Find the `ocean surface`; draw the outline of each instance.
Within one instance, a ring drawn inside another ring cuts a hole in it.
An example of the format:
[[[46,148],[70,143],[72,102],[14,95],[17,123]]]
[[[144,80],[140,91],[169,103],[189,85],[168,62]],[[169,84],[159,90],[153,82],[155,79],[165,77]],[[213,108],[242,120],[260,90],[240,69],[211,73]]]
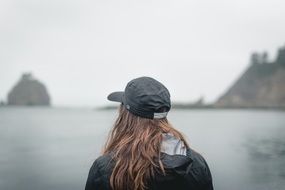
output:
[[[84,108],[42,108],[38,107],[28,108],[13,108],[1,107],[0,112],[0,190],[77,190],[84,189],[89,169],[95,158],[100,154],[107,135],[117,115],[117,110],[95,110]],[[169,115],[170,122],[185,135],[193,148],[202,154],[210,166],[216,190],[284,190],[285,186],[285,112],[279,111],[257,110],[172,110]]]

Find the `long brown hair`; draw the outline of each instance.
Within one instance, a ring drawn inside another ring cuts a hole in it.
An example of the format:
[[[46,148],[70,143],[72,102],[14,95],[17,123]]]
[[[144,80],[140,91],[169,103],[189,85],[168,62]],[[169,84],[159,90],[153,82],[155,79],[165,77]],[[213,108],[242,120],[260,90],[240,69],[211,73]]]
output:
[[[187,147],[189,146],[181,133],[172,127],[166,118],[160,119],[148,119],[136,116],[126,110],[122,104],[119,109],[119,115],[110,133],[104,149],[103,154],[112,153],[115,164],[110,179],[110,185],[113,190],[143,190],[147,188],[147,180],[154,176],[155,172],[160,172],[166,174],[160,158],[160,148],[162,140],[162,133],[171,133],[176,137],[182,140]]]

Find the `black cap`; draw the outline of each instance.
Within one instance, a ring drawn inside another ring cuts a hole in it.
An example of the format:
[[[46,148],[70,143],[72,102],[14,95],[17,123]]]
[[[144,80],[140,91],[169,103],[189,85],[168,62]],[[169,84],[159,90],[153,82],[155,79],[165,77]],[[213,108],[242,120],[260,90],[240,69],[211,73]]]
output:
[[[167,88],[163,84],[156,80],[152,78],[148,77],[141,77],[132,80],[128,83],[126,87],[124,93],[123,91],[115,92],[111,93],[107,98],[111,101],[120,102],[126,107],[126,109],[135,115],[146,118],[152,119],[156,119],[165,118],[167,114],[171,107],[170,94]]]

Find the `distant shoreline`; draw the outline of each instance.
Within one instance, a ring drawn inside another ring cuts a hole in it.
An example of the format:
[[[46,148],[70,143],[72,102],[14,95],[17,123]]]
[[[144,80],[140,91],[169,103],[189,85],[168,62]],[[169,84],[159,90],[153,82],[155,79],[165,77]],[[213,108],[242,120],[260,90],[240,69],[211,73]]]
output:
[[[285,107],[278,107],[260,106],[253,107],[239,106],[218,106],[214,104],[197,105],[181,104],[177,104],[173,103],[171,109],[180,110],[201,110],[205,109],[222,110],[278,110],[285,111]],[[94,108],[97,110],[111,110],[118,109],[118,106],[110,105],[106,106],[103,106]]]
[[[285,107],[279,107],[259,106],[254,107],[238,106],[219,106],[212,104],[199,105],[181,104],[182,103],[177,104],[173,103],[171,109],[174,110],[274,110],[285,111]],[[0,109],[3,108],[20,108],[18,109],[27,108],[31,108],[31,109],[35,108],[54,109],[58,108],[69,109],[87,109],[103,111],[106,110],[116,110],[120,106],[116,105],[96,106],[54,106],[56,105],[50,106],[42,106],[30,105],[26,106],[24,105],[20,106],[10,105],[0,105]]]

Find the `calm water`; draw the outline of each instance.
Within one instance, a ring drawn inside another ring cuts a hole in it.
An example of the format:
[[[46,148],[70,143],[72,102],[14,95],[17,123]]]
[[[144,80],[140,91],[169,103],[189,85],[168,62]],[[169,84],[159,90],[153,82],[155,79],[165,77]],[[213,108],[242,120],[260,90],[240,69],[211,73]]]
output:
[[[89,168],[93,161],[99,154],[107,134],[115,119],[117,111],[97,111],[86,109],[40,108],[0,108],[0,190],[61,190],[84,189],[85,183]],[[169,119],[175,127],[182,131],[188,139],[192,147],[200,152],[207,160],[212,172],[215,188],[219,190],[284,190],[285,184],[285,112],[274,111],[222,110],[194,110],[184,111],[174,110],[169,114]]]

